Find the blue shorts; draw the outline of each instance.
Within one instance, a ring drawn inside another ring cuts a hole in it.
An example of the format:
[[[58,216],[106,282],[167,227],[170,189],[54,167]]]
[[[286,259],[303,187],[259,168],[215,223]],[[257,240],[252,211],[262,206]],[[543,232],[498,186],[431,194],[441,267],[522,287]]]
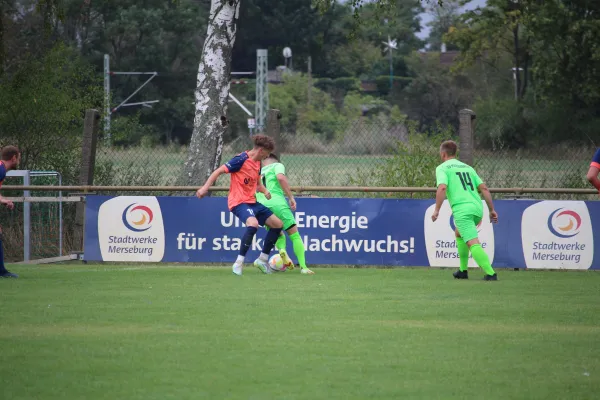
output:
[[[255,217],[258,221],[259,225],[264,226],[267,220],[274,213],[266,207],[260,203],[248,204],[250,203],[243,203],[234,207],[231,211],[242,223],[245,223],[249,217]]]

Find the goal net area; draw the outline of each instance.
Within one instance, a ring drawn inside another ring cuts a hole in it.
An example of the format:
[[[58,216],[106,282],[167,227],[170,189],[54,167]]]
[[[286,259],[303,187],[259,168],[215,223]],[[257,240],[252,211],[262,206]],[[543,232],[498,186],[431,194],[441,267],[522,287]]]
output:
[[[2,190],[1,195],[13,202],[15,208],[0,207],[0,226],[2,230],[5,262],[30,262],[36,260],[67,258],[73,248],[73,242],[75,234],[73,230],[76,212],[76,203],[82,203],[83,198],[79,196],[73,196],[59,191],[9,190]],[[62,182],[59,173],[51,171],[36,171],[18,170],[9,172],[2,186],[47,186],[51,185],[60,186]]]

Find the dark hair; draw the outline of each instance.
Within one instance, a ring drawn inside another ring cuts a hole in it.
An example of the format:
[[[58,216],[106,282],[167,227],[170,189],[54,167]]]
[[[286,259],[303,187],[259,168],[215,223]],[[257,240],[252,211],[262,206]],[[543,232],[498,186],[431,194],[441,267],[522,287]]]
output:
[[[278,162],[280,162],[280,160],[277,156],[276,154],[272,153],[271,152],[267,158],[268,159],[273,159],[277,161]]]
[[[12,158],[19,155],[20,153],[19,149],[15,146],[4,146],[6,147],[2,148],[1,155],[1,160],[4,161],[8,161],[12,160]]]
[[[270,137],[265,135],[256,135],[252,137],[252,139],[255,147],[260,147],[265,149],[269,151],[273,151],[275,147],[275,143],[273,138]]]
[[[440,150],[441,151],[445,153],[449,156],[455,156],[457,153],[458,146],[457,146],[456,142],[455,142],[451,140],[446,140],[448,141],[444,141],[441,145]]]

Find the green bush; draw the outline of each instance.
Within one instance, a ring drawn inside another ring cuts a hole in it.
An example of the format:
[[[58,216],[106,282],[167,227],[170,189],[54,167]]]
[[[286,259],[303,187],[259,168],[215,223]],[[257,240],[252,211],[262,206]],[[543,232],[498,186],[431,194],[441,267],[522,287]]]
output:
[[[111,121],[111,127],[110,131],[111,135],[111,141],[112,145],[123,147],[136,146],[141,145],[142,147],[151,148],[159,144],[159,133],[154,126],[148,125],[144,125],[140,123],[140,113],[134,115],[115,118]]]
[[[101,186],[155,186],[167,184],[162,177],[161,166],[149,157],[144,160],[140,160],[132,161],[118,165],[115,160],[105,160],[97,163],[94,172],[94,184]],[[121,193],[116,191],[114,192],[105,192],[102,194],[111,195],[120,195],[124,194],[131,195],[147,195],[147,192],[133,192]],[[157,191],[154,195],[160,195]]]
[[[378,76],[375,80],[376,86],[377,84],[377,89],[379,93],[384,95],[389,94],[390,90],[390,79],[389,75]],[[413,78],[409,77],[393,76],[393,86],[394,90],[399,91],[406,87],[412,82]]]
[[[351,184],[357,185],[391,187],[430,187],[435,186],[435,169],[441,162],[439,155],[439,147],[442,141],[452,139],[454,135],[454,131],[452,127],[437,126],[429,132],[418,132],[414,124],[409,124],[407,141],[396,141],[396,145],[392,156],[381,159],[377,169],[364,174],[359,174],[349,180]],[[433,196],[429,193],[415,194],[397,193],[393,197],[429,198]]]
[[[475,133],[476,142],[479,147],[493,150],[519,148],[525,146],[527,142],[527,124],[523,116],[523,109],[521,105],[513,99],[491,99],[481,100],[475,104],[474,109],[477,115]]]

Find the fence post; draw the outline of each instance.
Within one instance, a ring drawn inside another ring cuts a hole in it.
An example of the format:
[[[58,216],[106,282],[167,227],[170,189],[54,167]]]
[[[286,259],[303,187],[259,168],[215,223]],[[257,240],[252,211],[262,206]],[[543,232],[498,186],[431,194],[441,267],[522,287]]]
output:
[[[467,109],[459,110],[459,152],[461,161],[472,166],[474,161],[473,157],[474,147],[474,121],[477,115],[471,110]]]
[[[267,114],[266,135],[270,136],[275,140],[276,146],[274,153],[279,157],[280,155],[280,131],[281,127],[280,123],[281,115],[280,111],[277,109],[270,109]]]
[[[98,111],[94,109],[88,109],[85,113],[82,147],[81,170],[79,180],[79,184],[83,186],[94,184],[93,183],[98,131],[100,122],[100,115]],[[76,206],[75,231],[74,232],[75,248],[83,250],[84,227],[85,213],[85,202],[79,202]]]

